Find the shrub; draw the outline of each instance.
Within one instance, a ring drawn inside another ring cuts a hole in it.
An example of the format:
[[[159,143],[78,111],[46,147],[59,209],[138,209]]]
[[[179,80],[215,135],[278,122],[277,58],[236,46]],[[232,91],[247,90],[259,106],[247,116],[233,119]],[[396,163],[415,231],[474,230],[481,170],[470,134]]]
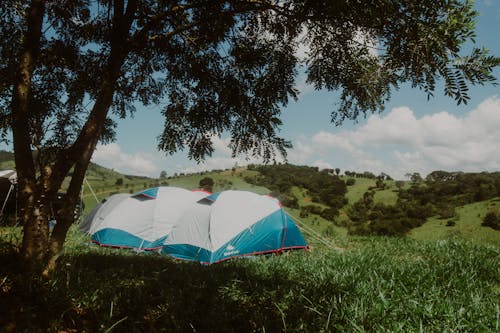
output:
[[[350,178],[346,180],[346,184],[347,186],[351,186],[355,185],[355,181],[356,182],[354,178]]]
[[[203,177],[199,182],[199,187],[209,192],[211,192],[213,191],[214,181],[212,178],[208,177]]]
[[[483,226],[490,227],[496,230],[500,230],[500,216],[496,214],[498,213],[492,212],[488,212],[485,216],[481,225]]]
[[[456,221],[454,220],[448,220],[446,224],[446,226],[450,226],[448,227],[454,226],[456,225]]]

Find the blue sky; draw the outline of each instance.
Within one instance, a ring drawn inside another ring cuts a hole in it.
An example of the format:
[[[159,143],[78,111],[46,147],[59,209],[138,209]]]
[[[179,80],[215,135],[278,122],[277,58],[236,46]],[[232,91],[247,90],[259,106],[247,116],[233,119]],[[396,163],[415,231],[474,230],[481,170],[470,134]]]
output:
[[[491,85],[472,87],[469,93],[471,99],[467,105],[457,106],[454,100],[444,96],[442,90],[436,91],[435,96],[428,101],[425,93],[405,86],[394,93],[384,112],[360,120],[356,123],[347,121],[339,128],[330,123],[330,113],[335,107],[335,94],[322,91],[315,91],[299,77],[296,84],[301,92],[298,102],[293,102],[282,109],[282,136],[292,142],[295,147],[288,152],[288,161],[293,164],[317,166],[321,168],[339,168],[343,171],[370,171],[376,174],[384,172],[398,179],[404,179],[406,173],[418,172],[424,175],[434,170],[463,171],[500,171],[500,87]],[[157,177],[163,169],[169,175],[215,169],[232,168],[235,164],[260,163],[259,159],[242,156],[233,159],[227,147],[230,138],[215,138],[216,152],[202,164],[187,159],[187,152],[180,152],[170,157],[157,150],[157,137],[162,131],[163,119],[160,113],[161,107],[140,107],[133,118],[118,121],[117,140],[113,143],[105,146],[99,145],[92,161],[124,173]],[[479,13],[476,29],[476,46],[486,46],[495,56],[500,56],[500,0],[477,0],[475,6]],[[500,81],[500,69],[496,68],[495,75]]]

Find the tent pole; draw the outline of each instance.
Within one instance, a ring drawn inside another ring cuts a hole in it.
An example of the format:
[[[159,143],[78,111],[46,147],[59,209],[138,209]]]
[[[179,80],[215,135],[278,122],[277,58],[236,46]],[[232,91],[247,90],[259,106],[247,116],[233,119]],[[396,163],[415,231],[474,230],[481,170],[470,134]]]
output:
[[[87,185],[94,197],[96,201],[96,203],[99,203],[99,200],[96,195],[86,177],[85,180],[85,181]]]
[[[4,216],[3,215],[4,210],[7,202],[9,198],[13,188],[14,188],[14,186],[12,183],[7,194],[3,203],[0,213],[0,217]]]

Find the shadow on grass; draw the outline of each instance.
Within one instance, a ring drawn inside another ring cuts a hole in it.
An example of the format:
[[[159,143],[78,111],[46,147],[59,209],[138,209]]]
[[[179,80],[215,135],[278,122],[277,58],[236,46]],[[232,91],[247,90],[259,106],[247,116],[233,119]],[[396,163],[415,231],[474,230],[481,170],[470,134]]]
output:
[[[130,255],[121,251],[103,253],[86,253],[61,257],[57,271],[49,281],[42,281],[25,277],[19,269],[15,248],[3,247],[0,256],[0,264],[5,272],[0,275],[1,288],[0,307],[4,309],[0,321],[0,330],[16,332],[53,331],[97,332],[101,331],[132,332],[247,332],[265,329],[267,331],[282,331],[286,325],[279,302],[292,290],[295,283],[284,271],[259,272],[259,266],[242,259],[204,267],[196,263],[176,261],[153,254]],[[288,313],[293,310],[293,304],[286,305]],[[296,309],[299,318],[303,308]]]

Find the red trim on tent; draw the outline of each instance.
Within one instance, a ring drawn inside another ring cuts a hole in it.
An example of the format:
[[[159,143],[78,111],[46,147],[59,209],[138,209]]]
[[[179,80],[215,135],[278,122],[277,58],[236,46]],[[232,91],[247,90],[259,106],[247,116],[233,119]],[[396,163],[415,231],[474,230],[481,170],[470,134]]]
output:
[[[281,201],[277,198],[273,196],[272,196],[269,194],[264,194],[266,195],[262,195],[273,199],[276,201],[277,201],[278,204],[281,209],[283,207]]]
[[[248,253],[249,254],[243,254],[226,258],[216,261],[212,263],[206,262],[200,262],[201,264],[208,265],[212,264],[219,263],[230,260],[236,258],[250,257],[253,256],[267,254],[280,254],[287,251],[292,250],[309,250],[309,246],[307,245],[305,246],[296,246],[284,247],[279,249],[264,251]]]
[[[211,195],[212,193],[203,189],[195,189],[191,191],[194,192],[199,192],[204,193],[208,195]]]

